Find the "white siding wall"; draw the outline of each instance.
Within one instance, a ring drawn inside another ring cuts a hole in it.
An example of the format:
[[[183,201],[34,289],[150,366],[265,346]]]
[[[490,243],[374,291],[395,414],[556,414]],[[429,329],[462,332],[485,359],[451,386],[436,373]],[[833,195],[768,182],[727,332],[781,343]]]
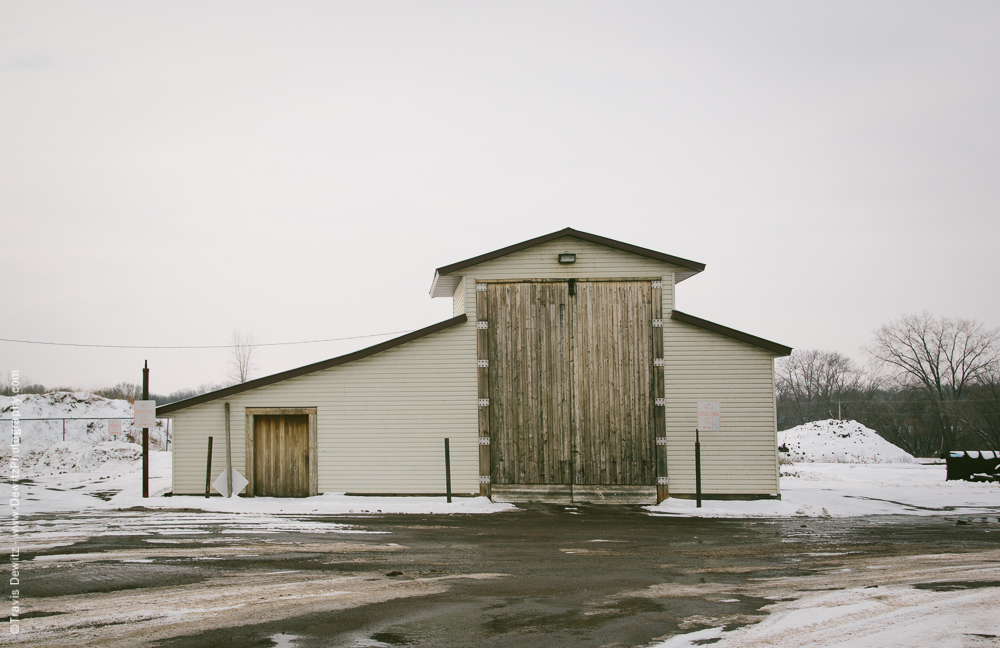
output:
[[[454,493],[478,493],[478,448],[475,343],[475,324],[471,321],[361,360],[284,381],[174,413],[175,434],[173,488],[176,494],[204,493],[207,436],[214,436],[213,480],[225,466],[224,427],[224,400],[231,402],[234,466],[245,473],[245,407],[317,407],[319,492],[416,493],[443,493],[445,488],[443,438],[451,438],[452,481]]]
[[[779,494],[777,466],[776,425],[774,406],[774,355],[768,351],[689,325],[666,319],[664,325],[666,415],[669,488],[671,493],[686,494],[695,492],[694,446],[696,422],[696,403],[700,400],[721,400],[721,431],[701,434],[703,494]]]

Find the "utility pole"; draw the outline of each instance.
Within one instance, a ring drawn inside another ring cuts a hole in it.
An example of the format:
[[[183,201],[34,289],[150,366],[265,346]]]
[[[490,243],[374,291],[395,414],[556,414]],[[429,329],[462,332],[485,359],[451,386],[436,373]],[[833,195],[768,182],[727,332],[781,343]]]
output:
[[[144,427],[142,431],[142,498],[148,498],[149,467],[149,427]],[[149,399],[148,383],[149,377],[148,361],[144,361],[143,376],[143,400],[145,401]]]

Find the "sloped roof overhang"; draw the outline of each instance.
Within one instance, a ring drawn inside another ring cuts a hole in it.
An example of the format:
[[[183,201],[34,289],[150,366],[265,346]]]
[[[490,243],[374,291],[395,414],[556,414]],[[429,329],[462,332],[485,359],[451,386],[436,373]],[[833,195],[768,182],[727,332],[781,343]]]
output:
[[[430,297],[451,297],[461,279],[461,275],[454,275],[457,271],[564,237],[571,237],[685,268],[692,272],[678,273],[675,280],[679,282],[704,270],[705,264],[678,257],[567,227],[562,230],[528,240],[436,269],[430,290]]]
[[[787,356],[791,354],[793,349],[787,346],[709,321],[674,309],[671,313],[671,319],[679,322],[697,327],[742,342],[767,350],[779,356]]]
[[[345,364],[371,356],[466,322],[468,317],[464,314],[367,348],[348,354],[271,375],[183,400],[157,407],[157,417],[207,402],[231,396],[243,392]]]

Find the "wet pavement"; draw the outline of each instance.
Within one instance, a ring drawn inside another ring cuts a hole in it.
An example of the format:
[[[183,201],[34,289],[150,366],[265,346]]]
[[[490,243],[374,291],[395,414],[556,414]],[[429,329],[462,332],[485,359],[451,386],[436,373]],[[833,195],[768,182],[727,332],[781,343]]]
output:
[[[957,520],[953,517],[750,520],[695,519],[654,516],[638,507],[532,505],[504,515],[437,515],[267,516],[258,520],[192,511],[166,513],[141,510],[35,518],[24,538],[30,542],[33,528],[39,550],[23,554],[22,639],[33,645],[204,647],[476,646],[482,648],[540,646],[648,646],[675,634],[715,625],[730,628],[759,621],[767,612],[761,608],[800,592],[847,587],[842,578],[873,586],[894,581],[895,565],[937,560],[943,555],[983,561],[1000,547],[1000,524],[995,517]],[[912,586],[926,588],[997,587],[997,581],[958,581],[937,577]]]

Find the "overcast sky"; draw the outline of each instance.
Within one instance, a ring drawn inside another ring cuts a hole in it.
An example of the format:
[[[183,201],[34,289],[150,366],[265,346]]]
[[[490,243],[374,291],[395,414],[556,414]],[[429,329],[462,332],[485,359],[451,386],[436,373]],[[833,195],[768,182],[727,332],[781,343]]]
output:
[[[252,329],[262,343],[341,337],[420,328],[451,316],[451,301],[427,296],[434,268],[568,226],[706,263],[707,270],[678,286],[678,309],[798,348],[837,350],[859,359],[873,328],[900,315],[924,311],[1000,324],[1000,162],[1000,2],[828,2],[351,2],[2,2],[0,6],[0,337],[89,344],[224,345],[234,328]],[[150,361],[152,391],[159,393],[224,379],[226,351],[77,349],[0,342],[0,367],[39,382],[88,388],[141,378],[142,361]],[[261,349],[258,376],[331,357],[386,338]]]

